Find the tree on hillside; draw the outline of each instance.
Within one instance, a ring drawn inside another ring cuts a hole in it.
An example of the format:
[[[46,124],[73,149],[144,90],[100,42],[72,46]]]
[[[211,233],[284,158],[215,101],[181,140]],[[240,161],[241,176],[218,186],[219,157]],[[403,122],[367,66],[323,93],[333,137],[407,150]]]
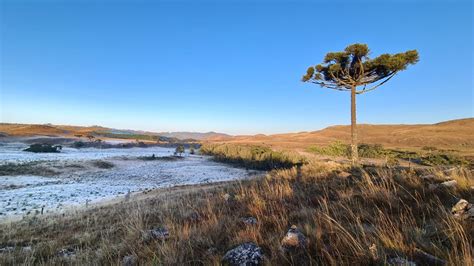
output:
[[[322,64],[309,67],[306,74],[302,77],[302,81],[316,84],[322,87],[340,91],[346,91],[351,93],[351,153],[352,163],[356,164],[358,160],[357,132],[356,123],[356,95],[365,93],[374,90],[384,84],[399,72],[406,69],[408,65],[412,65],[418,62],[419,58],[417,50],[410,50],[403,53],[391,54],[383,54],[373,59],[369,59],[369,47],[365,44],[353,44],[346,47],[344,51],[327,53]]]
[[[181,155],[185,152],[185,148],[184,145],[180,144],[176,147],[175,152],[174,154],[176,155],[183,156]]]

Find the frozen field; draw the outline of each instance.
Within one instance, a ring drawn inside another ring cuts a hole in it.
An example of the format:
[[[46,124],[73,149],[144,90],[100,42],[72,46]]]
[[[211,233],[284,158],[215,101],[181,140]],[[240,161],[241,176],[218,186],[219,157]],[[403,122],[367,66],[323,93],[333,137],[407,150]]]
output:
[[[148,161],[138,160],[137,156],[167,156],[173,154],[173,149],[155,147],[151,148],[107,149],[80,149],[64,148],[62,153],[37,154],[21,151],[27,145],[10,143],[0,146],[0,164],[12,163],[19,164],[30,162],[37,162],[42,165],[74,165],[74,167],[64,167],[65,171],[53,176],[17,175],[0,176],[0,220],[27,215],[34,215],[40,213],[43,208],[44,213],[53,212],[60,212],[71,207],[80,206],[118,197],[124,197],[129,191],[133,192],[142,190],[188,184],[193,184],[222,181],[244,178],[256,173],[211,161],[209,157],[199,156],[187,156],[183,159],[175,160],[158,160]],[[97,167],[93,167],[91,163],[98,159],[112,163],[115,166],[110,169],[101,169]]]

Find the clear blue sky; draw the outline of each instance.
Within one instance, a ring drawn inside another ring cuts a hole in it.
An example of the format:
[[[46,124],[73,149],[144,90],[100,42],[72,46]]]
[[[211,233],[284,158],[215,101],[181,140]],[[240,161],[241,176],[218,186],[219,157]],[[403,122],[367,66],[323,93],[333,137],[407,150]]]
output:
[[[1,122],[99,125],[120,128],[160,131],[217,131],[236,134],[290,132],[314,130],[330,125],[350,123],[349,94],[320,88],[299,81],[308,66],[319,63],[327,51],[342,50],[346,45],[357,42],[368,43],[373,56],[386,52],[393,53],[417,48],[421,58],[418,64],[401,73],[378,90],[358,97],[358,118],[360,123],[428,123],[473,116],[473,7],[471,1],[357,1],[285,1],[176,1],[172,2],[144,1],[22,1],[0,0],[1,33],[0,38]]]

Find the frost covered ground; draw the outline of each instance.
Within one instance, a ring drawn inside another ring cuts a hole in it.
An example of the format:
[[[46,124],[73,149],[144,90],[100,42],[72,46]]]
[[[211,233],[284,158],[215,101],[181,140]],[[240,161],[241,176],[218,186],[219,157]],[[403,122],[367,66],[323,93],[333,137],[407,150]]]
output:
[[[174,160],[159,160],[147,161],[136,159],[140,156],[170,156],[174,149],[156,147],[146,148],[114,149],[98,149],[92,148],[84,149],[64,148],[61,153],[31,153],[22,151],[27,145],[19,143],[3,143],[0,147],[0,164],[20,164],[33,162],[52,167],[63,167],[59,174],[51,176],[17,175],[0,176],[0,221],[41,213],[60,212],[73,207],[80,207],[89,204],[124,196],[128,191],[132,192],[179,185],[204,183],[246,178],[257,173],[211,161],[209,157],[188,155],[184,159]],[[114,167],[110,169],[103,169],[92,166],[95,160],[100,160],[113,163]]]

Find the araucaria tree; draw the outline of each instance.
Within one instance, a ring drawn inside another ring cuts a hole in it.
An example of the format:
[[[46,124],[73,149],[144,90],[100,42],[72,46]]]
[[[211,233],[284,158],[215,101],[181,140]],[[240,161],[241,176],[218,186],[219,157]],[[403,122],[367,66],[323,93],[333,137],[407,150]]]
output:
[[[365,44],[353,44],[346,47],[344,51],[327,53],[322,64],[309,67],[306,74],[302,77],[302,81],[316,84],[322,87],[337,90],[350,92],[351,96],[351,153],[352,163],[356,164],[358,160],[356,117],[356,95],[365,93],[374,90],[385,83],[393,77],[399,72],[406,69],[408,65],[416,64],[419,59],[418,52],[414,50],[407,51],[403,53],[391,54],[383,54],[373,59],[369,59],[369,47]]]

